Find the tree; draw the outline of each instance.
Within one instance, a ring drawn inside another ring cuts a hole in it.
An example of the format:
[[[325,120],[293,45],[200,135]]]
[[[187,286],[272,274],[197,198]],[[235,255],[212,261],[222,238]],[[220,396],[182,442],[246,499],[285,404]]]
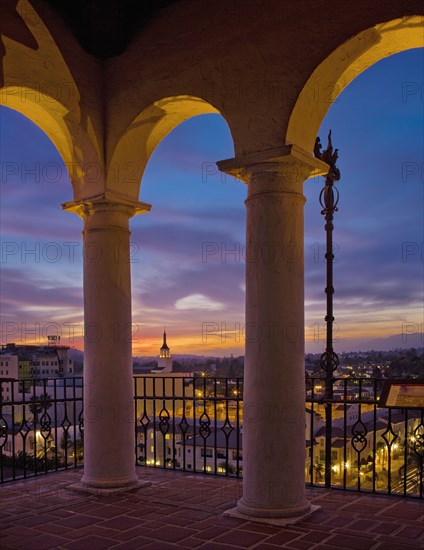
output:
[[[67,448],[67,454],[68,458],[76,457],[77,464],[78,463],[82,462],[84,453],[83,444],[83,440],[78,438],[75,442],[68,436],[70,435],[66,433],[60,442],[60,446],[64,454]]]
[[[84,454],[84,445],[82,437],[81,439],[76,440],[76,452],[77,462],[82,462]]]
[[[216,372],[218,377],[224,377],[228,378],[229,376],[230,365],[230,361],[226,356],[219,361],[217,361],[217,367]]]
[[[229,370],[229,376],[232,378],[239,378],[243,376],[244,372],[244,368],[241,362],[238,358],[233,358],[233,356],[231,356],[231,358]]]
[[[381,369],[377,366],[376,365],[373,369],[373,377],[381,379],[382,377]]]
[[[324,472],[324,464],[321,462],[316,457],[314,466],[315,476],[315,483],[318,483],[322,481]]]
[[[72,440],[69,435],[68,432],[64,432],[62,439],[61,437],[60,446],[59,444],[61,451],[62,449],[63,454],[68,454],[69,456],[69,450],[72,449],[73,444]]]
[[[41,396],[33,395],[30,399],[31,403],[29,405],[29,410],[33,416],[34,420],[34,425],[38,424],[38,415],[42,413],[47,411],[52,405],[52,399],[50,395],[44,392]]]

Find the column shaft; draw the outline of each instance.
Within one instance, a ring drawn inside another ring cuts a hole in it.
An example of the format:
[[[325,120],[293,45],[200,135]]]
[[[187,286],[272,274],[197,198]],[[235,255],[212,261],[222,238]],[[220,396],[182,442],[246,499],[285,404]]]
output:
[[[99,202],[79,206],[79,212],[84,220],[84,313],[85,320],[84,351],[84,474],[81,482],[83,486],[95,488],[121,488],[137,482],[135,467],[134,405],[133,392],[131,332],[131,285],[129,251],[129,219],[135,213],[133,208],[115,202]]]
[[[246,309],[243,429],[243,495],[237,505],[237,513],[258,518],[282,518],[308,514],[312,507],[305,495],[305,384],[304,361],[304,226],[303,209],[305,200],[302,189],[304,180],[316,173],[320,173],[326,166],[295,146],[285,146],[278,149],[260,152],[240,159],[232,159],[218,163],[220,169],[241,179],[248,185],[246,232]]]
[[[305,497],[305,398],[304,375],[304,307],[303,208],[305,200],[301,191],[303,181],[293,181],[294,172],[286,167],[267,166],[256,169],[250,178],[247,206],[246,247],[246,354],[245,363],[243,449],[244,453],[243,496],[238,505],[239,511],[250,516],[277,517],[296,515],[309,510],[310,504]]]

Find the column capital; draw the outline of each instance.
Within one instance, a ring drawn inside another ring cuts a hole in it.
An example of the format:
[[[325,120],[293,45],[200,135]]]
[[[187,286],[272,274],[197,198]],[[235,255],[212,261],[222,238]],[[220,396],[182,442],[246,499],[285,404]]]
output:
[[[256,173],[261,172],[278,171],[282,173],[290,171],[293,173],[293,167],[303,180],[313,177],[327,174],[329,167],[326,163],[314,157],[306,151],[295,145],[284,145],[284,146],[240,156],[230,159],[219,161],[217,163],[219,170],[234,176],[248,184],[251,176]]]
[[[119,196],[115,194],[107,191],[98,195],[75,201],[66,202],[61,205],[64,210],[75,213],[85,220],[97,213],[110,214],[115,213],[124,214],[128,219],[136,215],[146,213],[151,210],[151,205],[146,203]]]

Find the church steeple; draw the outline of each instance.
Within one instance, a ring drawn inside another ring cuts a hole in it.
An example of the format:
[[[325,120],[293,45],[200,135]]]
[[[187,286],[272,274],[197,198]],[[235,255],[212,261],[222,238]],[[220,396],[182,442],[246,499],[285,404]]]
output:
[[[163,339],[163,344],[161,348],[161,350],[169,350],[169,347],[167,346],[166,339],[166,331],[164,326]]]
[[[170,350],[167,344],[166,339],[166,331],[164,326],[163,339],[163,343],[161,348],[160,349],[160,358],[169,358],[170,356]]]
[[[157,369],[153,370],[152,373],[159,375],[172,373],[172,365],[173,361],[170,353],[170,349],[167,344],[166,337],[166,330],[164,326],[163,338],[163,342],[159,353]]]

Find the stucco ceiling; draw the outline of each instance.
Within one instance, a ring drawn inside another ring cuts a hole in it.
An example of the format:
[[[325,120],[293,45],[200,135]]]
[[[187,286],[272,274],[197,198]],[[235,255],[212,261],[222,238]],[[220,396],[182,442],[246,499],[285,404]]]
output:
[[[105,59],[122,53],[135,35],[146,25],[151,18],[157,16],[159,11],[165,7],[182,0],[43,0],[60,15],[85,50],[89,53],[101,59]]]

